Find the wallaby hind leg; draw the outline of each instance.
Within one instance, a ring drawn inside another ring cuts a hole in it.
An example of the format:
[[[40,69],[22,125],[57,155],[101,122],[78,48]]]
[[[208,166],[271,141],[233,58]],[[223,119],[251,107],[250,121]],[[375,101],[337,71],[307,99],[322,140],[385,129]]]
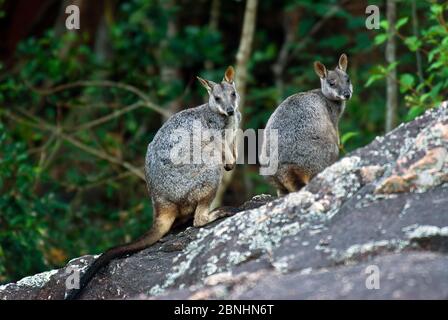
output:
[[[279,180],[281,181],[281,183],[287,191],[289,193],[295,192],[299,190],[300,188],[297,183],[297,180],[295,175],[290,171],[288,171],[288,172],[282,175]]]
[[[297,168],[290,168],[290,169],[286,171],[283,175],[280,176],[279,181],[280,179],[282,185],[286,188],[289,193],[298,191],[307,184],[308,184],[310,179],[308,174]]]
[[[140,238],[145,238],[148,243],[154,243],[161,239],[168,232],[172,226],[175,220],[179,216],[179,211],[177,205],[170,203],[160,203],[154,202],[154,221],[152,226],[150,230]]]
[[[295,168],[292,170],[296,177],[296,183],[299,189],[299,190],[310,182],[311,178],[311,174],[308,172],[299,168]]]
[[[199,227],[203,226],[216,219],[210,215],[210,207],[211,203],[212,202],[207,199],[198,203],[198,204],[195,211],[193,224],[195,227]]]
[[[271,184],[276,188],[277,192],[277,196],[280,197],[285,195],[288,194],[288,190],[285,187],[276,176],[270,176],[268,179]]]

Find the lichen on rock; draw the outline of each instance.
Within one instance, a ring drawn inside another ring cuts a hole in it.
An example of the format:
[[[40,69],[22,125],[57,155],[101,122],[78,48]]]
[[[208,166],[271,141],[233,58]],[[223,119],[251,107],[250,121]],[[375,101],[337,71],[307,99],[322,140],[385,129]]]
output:
[[[345,299],[448,298],[448,197],[447,164],[448,139],[448,106],[444,105],[426,113],[412,122],[401,125],[390,133],[355,151],[322,172],[300,191],[281,198],[264,195],[256,196],[236,210],[234,216],[217,221],[203,228],[189,227],[177,233],[166,236],[162,241],[143,251],[126,258],[114,261],[94,278],[80,298],[87,299],[131,298],[148,299]],[[66,267],[41,275],[32,276],[16,283],[0,287],[0,299],[62,299],[65,291]],[[368,290],[365,286],[365,269],[375,264],[381,272],[381,290]],[[76,266],[86,268],[93,259],[92,255],[70,261],[67,267]]]

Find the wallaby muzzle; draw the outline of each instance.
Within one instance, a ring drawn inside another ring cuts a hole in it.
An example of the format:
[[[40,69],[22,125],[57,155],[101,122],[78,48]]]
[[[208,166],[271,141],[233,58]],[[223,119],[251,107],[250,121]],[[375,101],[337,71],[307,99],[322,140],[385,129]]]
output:
[[[351,92],[349,91],[344,91],[343,95],[346,100],[347,100],[351,98]]]

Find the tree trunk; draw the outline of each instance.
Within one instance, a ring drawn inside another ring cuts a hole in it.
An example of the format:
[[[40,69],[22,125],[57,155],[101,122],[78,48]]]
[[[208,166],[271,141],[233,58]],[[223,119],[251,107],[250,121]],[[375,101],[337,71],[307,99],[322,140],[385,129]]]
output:
[[[278,57],[272,68],[274,76],[275,81],[275,85],[278,93],[277,102],[279,104],[283,101],[284,97],[284,71],[287,65],[290,50],[292,45],[296,40],[296,34],[299,21],[300,12],[298,8],[294,10],[283,12],[283,27],[285,34],[285,39],[278,55]]]
[[[221,5],[220,0],[212,0],[210,11],[210,15],[209,26],[210,30],[215,31],[219,30],[218,29],[219,22],[220,16],[220,7]],[[207,70],[212,70],[214,67],[213,61],[207,60],[204,65]]]
[[[178,33],[177,16],[173,16],[168,21],[166,38],[161,42],[159,50],[160,54],[159,58],[160,72],[160,77],[162,82],[173,85],[181,78],[181,70],[177,66],[173,66],[172,61],[165,61],[162,55],[164,51],[167,47],[172,39],[175,38]],[[182,106],[181,101],[181,96],[176,97],[178,98],[173,98],[166,106],[170,113],[170,114],[174,114],[180,111]],[[162,1],[162,7],[166,10],[173,8],[176,4],[176,0],[169,0],[167,1]],[[163,116],[163,122],[167,121],[170,116],[167,115]]]
[[[386,94],[387,98],[386,107],[386,132],[390,131],[394,128],[396,124],[397,112],[397,98],[398,93],[397,86],[397,72],[395,66],[389,73],[387,79],[387,83]],[[388,32],[388,40],[387,40],[385,56],[388,64],[394,63],[396,60],[396,41],[395,37],[396,11],[396,0],[387,0],[387,19],[389,27]]]
[[[247,64],[252,51],[252,44],[254,36],[256,23],[256,15],[258,0],[247,0],[244,18],[243,27],[239,48],[236,57],[236,76],[235,80],[238,92],[240,96],[240,110],[242,113],[245,103],[245,99],[247,79]]]
[[[256,23],[256,16],[258,0],[247,0],[245,10],[243,25],[239,48],[236,57],[236,74],[235,81],[240,98],[239,110],[244,115],[243,109],[245,104],[245,100],[247,80],[247,66],[252,50],[252,44],[254,36]],[[222,181],[220,188],[218,189],[216,197],[211,207],[218,207],[222,205],[223,198],[224,194],[232,179],[234,170],[233,171],[225,172]]]
[[[415,37],[419,38],[419,27],[417,11],[416,0],[412,0],[412,21],[413,33]],[[422,64],[422,59],[420,50],[415,50],[416,58],[417,72],[419,79],[420,83],[424,83],[424,78]]]

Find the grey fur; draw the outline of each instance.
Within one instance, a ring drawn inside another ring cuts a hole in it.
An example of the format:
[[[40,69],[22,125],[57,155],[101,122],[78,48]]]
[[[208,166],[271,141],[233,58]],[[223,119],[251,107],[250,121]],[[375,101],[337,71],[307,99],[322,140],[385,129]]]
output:
[[[178,129],[186,130],[190,137],[191,142],[193,138],[193,123],[199,123],[202,130],[216,130],[220,132],[224,140],[224,129],[237,129],[241,118],[238,108],[239,99],[234,82],[229,82],[225,80],[218,84],[211,81],[198,78],[209,93],[209,102],[200,106],[182,111],[174,115],[161,127],[148,147],[145,164],[145,172],[149,193],[154,204],[163,205],[167,203],[174,204],[178,207],[180,216],[187,216],[194,213],[199,203],[207,202],[211,203],[221,182],[224,166],[228,170],[233,168],[235,162],[226,165],[221,162],[193,163],[193,158],[189,164],[174,164],[170,157],[170,153],[177,142],[170,139]],[[232,151],[234,141],[227,141],[227,147]],[[201,148],[206,147],[205,143],[201,141]],[[236,155],[232,158],[236,160]]]
[[[318,62],[315,63],[315,70],[321,81],[321,88],[296,94],[289,97],[282,102],[271,116],[266,125],[264,139],[260,156],[260,163],[265,164],[269,162],[269,156],[266,152],[270,149],[269,130],[276,129],[278,133],[278,170],[274,175],[268,176],[268,180],[276,187],[279,195],[298,190],[317,174],[337,160],[339,155],[339,140],[338,125],[339,119],[345,108],[345,101],[351,98],[353,90],[349,77],[345,71],[347,66],[347,57],[343,54],[340,58],[338,66],[333,70],[327,71],[324,65]]]
[[[195,123],[202,129],[217,131],[217,137],[224,136],[224,129],[234,129],[238,126],[241,116],[237,109],[239,100],[233,81],[234,70],[230,66],[225,73],[224,82],[217,84],[203,79],[199,79],[210,93],[209,103],[177,113],[167,120],[148,147],[145,163],[145,173],[148,189],[154,206],[153,225],[146,233],[133,242],[111,248],[105,252],[91,264],[81,278],[79,288],[72,290],[66,295],[66,299],[72,300],[78,298],[95,274],[112,260],[138,251],[148,247],[163,237],[170,229],[177,218],[183,221],[194,213],[194,226],[202,226],[228,213],[218,210],[210,212],[210,205],[214,198],[222,177],[223,169],[230,170],[234,167],[236,157],[235,134],[230,135],[229,141],[217,138],[217,143],[210,144],[200,138],[198,145],[200,149],[210,146],[213,151],[217,150],[226,155],[224,164],[220,159],[213,161],[184,164],[174,164],[171,155],[171,151],[176,143],[176,130],[183,129],[186,136],[193,138]],[[222,149],[221,144],[226,145],[227,149]],[[221,151],[231,149],[228,154]],[[190,147],[185,151],[190,153]]]

